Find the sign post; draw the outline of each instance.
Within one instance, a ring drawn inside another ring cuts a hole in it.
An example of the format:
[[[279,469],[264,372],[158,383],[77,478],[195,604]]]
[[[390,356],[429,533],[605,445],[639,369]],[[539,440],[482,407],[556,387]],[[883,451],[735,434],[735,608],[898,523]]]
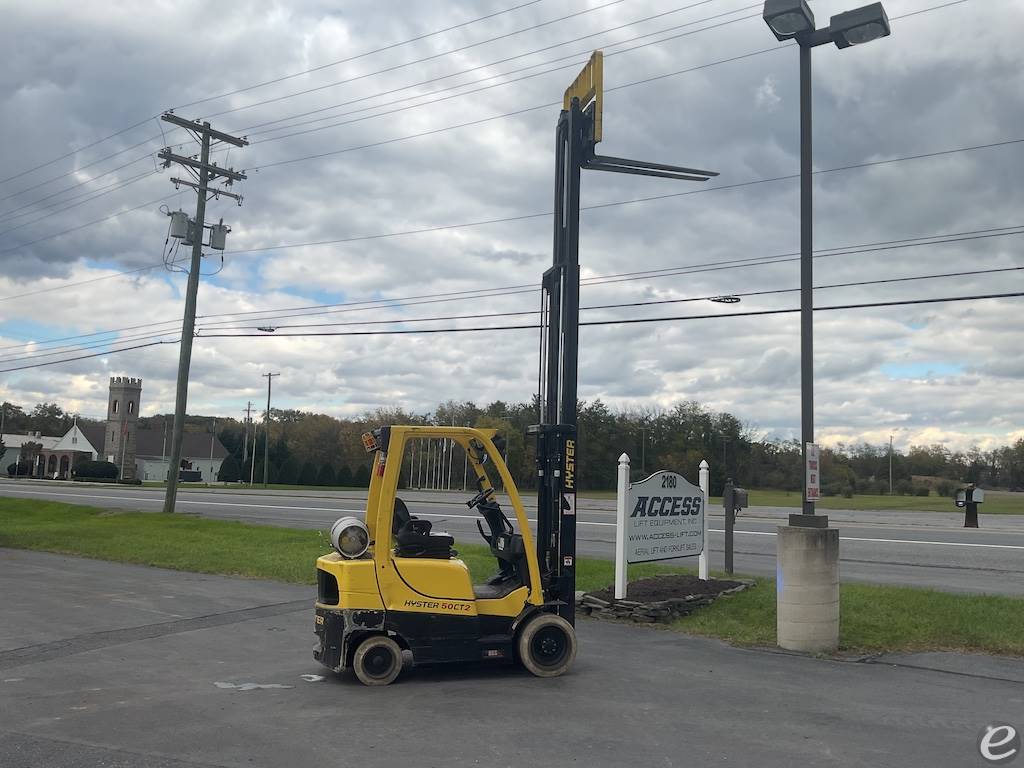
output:
[[[699,486],[706,500],[709,496],[709,465],[706,460],[702,460],[699,466]],[[702,548],[698,561],[698,575],[701,580],[708,580],[709,576],[709,560],[707,550]],[[703,526],[703,540],[707,541],[707,516],[702,514]]]
[[[705,516],[706,496],[702,489],[689,482],[678,473],[662,470],[636,483],[628,484],[629,468],[629,457],[622,453],[619,462],[617,503],[615,599],[622,599],[626,592],[626,570],[629,563],[648,562],[702,555],[705,543]]]
[[[820,497],[820,469],[819,448],[816,444],[808,442],[806,446],[806,501],[811,502],[816,502]]]
[[[629,485],[630,459],[627,454],[623,453],[619,456],[617,482],[615,571],[614,594],[616,600],[625,598],[627,583],[626,540],[626,520]]]

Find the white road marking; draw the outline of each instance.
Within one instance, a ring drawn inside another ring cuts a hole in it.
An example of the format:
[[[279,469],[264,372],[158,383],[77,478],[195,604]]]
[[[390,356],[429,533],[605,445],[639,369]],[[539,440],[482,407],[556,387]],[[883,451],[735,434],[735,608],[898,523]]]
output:
[[[857,541],[881,543],[906,544],[913,544],[939,546],[965,547],[1014,550],[1024,550],[1024,545],[1008,545],[966,542],[949,542],[918,540],[891,539],[860,537],[846,537],[840,536],[841,541]],[[759,536],[776,536],[776,532],[747,531],[735,530],[736,534]],[[716,529],[709,529],[709,532],[718,533],[724,533],[724,530]]]
[[[845,537],[841,536],[839,540],[894,544],[904,544],[1009,550],[1024,551],[1024,545],[1011,545],[968,542],[956,542],[858,537]],[[358,514],[366,511],[362,509],[348,509],[337,507],[314,507],[240,503],[213,501],[189,501],[178,499],[177,504],[299,511],[319,511]],[[160,500],[153,498],[48,492],[44,496],[50,496],[107,500],[133,501],[153,503]],[[478,520],[480,516],[430,513],[417,513],[418,517],[445,519],[455,519]],[[776,532],[735,530],[736,535],[765,536],[776,536]],[[614,527],[616,523],[610,523],[578,520],[577,525],[600,527]],[[34,492],[3,488],[0,494],[18,493],[39,498],[40,494]],[[708,529],[712,533],[725,533],[720,529]],[[529,523],[536,523],[535,519],[528,518]]]

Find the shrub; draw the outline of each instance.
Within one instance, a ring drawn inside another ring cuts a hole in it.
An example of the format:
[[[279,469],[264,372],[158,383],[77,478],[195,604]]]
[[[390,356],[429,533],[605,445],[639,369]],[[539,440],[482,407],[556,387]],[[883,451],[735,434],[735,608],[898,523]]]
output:
[[[907,495],[911,495],[913,491],[913,485],[911,481],[906,479],[902,479],[895,482],[894,493],[901,496]]]
[[[843,492],[843,487],[841,483],[837,482],[825,483],[821,488],[822,495],[828,497],[836,496]]]
[[[948,480],[940,480],[937,485],[937,492],[940,497],[954,497],[958,487],[956,483]]]
[[[340,486],[353,486],[353,477],[350,468],[344,465],[338,469],[336,477],[336,484]]]
[[[300,485],[307,486],[313,486],[317,484],[318,473],[313,463],[308,461],[303,464],[298,481]]]
[[[281,466],[277,474],[276,479],[272,482],[283,484],[294,485],[299,484],[300,480],[301,466],[295,457],[288,457]]]
[[[240,467],[238,462],[234,455],[229,454],[222,462],[217,475],[218,480],[224,482],[237,482],[240,478]]]
[[[913,495],[920,497],[926,497],[930,495],[930,488],[925,485],[919,485],[913,487]]]
[[[852,498],[854,494],[853,486],[847,486],[843,489],[842,494],[844,498]]]
[[[20,461],[8,465],[7,470],[9,477],[27,477],[32,475],[33,466],[32,462],[26,461]]]
[[[370,468],[365,464],[359,464],[354,475],[352,484],[357,487],[366,488],[370,486]]]
[[[119,476],[118,467],[113,463],[105,461],[84,461],[75,466],[72,471],[73,476],[78,478],[99,479],[115,479]]]
[[[324,464],[319,471],[316,484],[320,486],[333,486],[337,482],[335,470],[330,464]]]

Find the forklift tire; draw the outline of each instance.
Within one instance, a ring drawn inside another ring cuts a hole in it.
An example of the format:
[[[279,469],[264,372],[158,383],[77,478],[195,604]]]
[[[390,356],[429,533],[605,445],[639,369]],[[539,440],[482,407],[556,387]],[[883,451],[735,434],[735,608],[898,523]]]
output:
[[[566,620],[556,614],[542,613],[529,621],[521,631],[517,643],[517,654],[520,661],[527,670],[537,677],[555,677],[564,673],[572,663],[576,654],[577,644],[574,629]]]
[[[402,649],[392,638],[382,635],[375,635],[367,638],[360,643],[355,652],[352,665],[355,673],[360,682],[368,686],[382,686],[390,684],[397,678],[403,667]]]

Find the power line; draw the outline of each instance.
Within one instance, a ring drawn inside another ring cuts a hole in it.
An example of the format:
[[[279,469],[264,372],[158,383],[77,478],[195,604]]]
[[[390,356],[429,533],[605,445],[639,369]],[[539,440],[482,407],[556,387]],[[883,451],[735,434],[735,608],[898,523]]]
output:
[[[445,97],[376,114],[366,115],[356,119],[305,130],[269,137],[262,141],[267,142],[290,138],[296,136],[384,116],[410,109],[415,109],[438,102],[469,95],[480,91],[512,84],[530,78],[576,66],[576,58],[582,54],[575,54],[554,60],[573,59],[573,63],[505,82],[450,95]],[[657,14],[637,20],[628,24],[622,25],[536,50],[487,64],[475,67],[431,80],[423,81],[427,84],[494,65],[498,63],[528,56],[548,49],[562,46],[589,37],[593,37],[646,21],[709,3],[718,0],[701,0],[701,2]],[[150,159],[152,155],[148,152],[123,164],[91,178],[83,180],[28,203],[0,214],[0,219],[9,217],[27,209],[31,209],[43,201],[62,195],[67,192],[85,185],[95,183],[98,179],[135,164]],[[106,155],[76,169],[40,182],[33,186],[25,188],[0,199],[5,200],[46,185],[65,177],[74,174],[143,145],[152,143],[157,139],[161,138],[162,134],[158,134],[131,146]],[[282,125],[259,133],[273,132],[310,123],[376,109],[389,105],[420,98],[432,94],[418,94],[389,102],[361,108],[350,112],[310,121],[306,121],[292,125]],[[724,16],[754,7],[750,6],[744,8],[689,22],[685,24],[635,37],[628,40],[610,44],[606,47],[611,47],[635,40],[659,34]],[[362,97],[342,104],[351,103],[368,100],[399,91],[416,87],[421,84],[417,84]],[[337,105],[275,120],[268,123],[258,124],[259,126],[288,121],[296,117],[304,116],[329,109],[334,109]],[[682,35],[678,35],[620,51],[607,54],[610,55],[627,52],[652,45],[663,43]],[[465,84],[439,89],[434,92],[439,93],[457,88],[462,88],[472,83]],[[512,72],[522,71],[544,65],[552,62],[545,62],[516,70]],[[506,76],[511,73],[484,78],[476,82],[480,82]],[[695,34],[721,25],[693,31],[685,34]],[[235,133],[246,133],[248,129],[242,128]],[[62,212],[57,210],[53,215]],[[177,130],[176,127],[169,130]]]
[[[208,117],[217,117],[312,93],[423,63],[504,39],[587,14],[620,4],[626,0],[608,0],[602,4],[581,10],[556,18],[483,40],[392,66],[339,81],[306,89],[209,114]],[[716,0],[705,0],[705,2],[711,2]]]
[[[550,211],[541,212],[448,225],[439,225],[415,229],[370,235],[346,237],[328,240],[270,246],[225,252],[227,254],[259,253],[290,248],[329,245],[429,233],[453,229],[459,229],[545,217],[552,215]],[[581,207],[581,210],[593,210],[673,198],[798,179],[800,174],[789,174],[780,176],[749,180],[732,184],[703,187],[699,189],[589,205]],[[908,161],[1024,143],[1024,137],[1003,141],[971,146],[860,163],[813,171],[817,175]]]
[[[155,175],[159,175],[159,171],[146,171],[123,181],[117,182],[99,190],[91,190],[84,194],[50,205],[58,209],[0,232],[0,237],[49,218],[121,190],[137,182]]]
[[[415,109],[438,102],[469,95],[480,91],[512,84],[523,80],[576,66],[575,58],[584,54],[572,54],[555,60],[573,59],[573,63],[523,77],[492,85],[451,95],[441,98],[371,115],[366,115],[355,120],[345,121],[315,128],[266,138],[263,142],[275,141],[322,130],[389,115],[409,109]],[[421,83],[366,96],[347,102],[343,102],[341,105],[372,99],[395,92],[446,79],[504,62],[531,55],[548,49],[562,46],[580,40],[600,35],[639,23],[702,5],[716,0],[703,0],[697,3],[650,16],[632,22],[595,33],[586,35],[533,51],[475,67]],[[68,191],[93,183],[98,179],[122,169],[149,159],[152,155],[148,152],[136,158],[96,176],[79,182],[47,195],[34,201],[0,214],[0,219],[30,208],[41,202],[63,194]],[[0,198],[0,201],[12,198],[59,180],[143,145],[150,144],[160,138],[160,133],[126,148],[116,151],[80,167]],[[432,94],[418,94],[389,102],[362,108],[326,118],[320,118],[291,125],[278,126],[259,133],[278,131],[326,119],[332,119],[349,114],[354,114],[426,96]],[[610,44],[605,47],[611,47],[699,23],[749,9],[756,6],[748,6],[743,8],[688,22],[684,24]],[[606,54],[610,56],[619,53],[624,53],[669,41],[683,36],[713,29],[725,24],[710,27],[636,46],[632,48]],[[340,105],[333,105],[328,107],[259,124],[255,127],[277,123],[335,108]],[[476,82],[482,82],[551,63],[546,61],[506,73],[481,79]],[[457,88],[462,88],[473,83],[466,83],[436,90],[434,94]],[[243,128],[236,131],[236,133],[246,133],[249,129]],[[744,19],[736,19],[724,24],[732,23]],[[557,106],[556,103],[545,106]],[[168,130],[177,130],[176,127]]]
[[[363,149],[375,146],[379,146],[397,141],[403,141],[412,138],[417,138],[439,132],[443,130],[450,130],[474,125],[493,120],[514,116],[528,112],[557,106],[562,102],[553,102],[494,116],[483,119],[434,130],[377,143],[351,148],[347,148],[334,152],[322,153],[305,157],[278,162],[255,167],[249,170],[258,170],[307,159],[317,159],[334,154],[351,151],[354,149]],[[783,49],[792,46],[792,44],[784,44],[752,52],[710,63],[651,77],[614,87],[604,89],[606,93],[624,88],[655,81],[699,70],[720,64],[727,63]],[[411,106],[379,113],[374,115],[334,124],[326,127],[335,127],[345,125],[374,117],[384,116],[409,109],[427,105],[457,97],[467,95],[492,88],[504,85],[572,67],[575,64],[569,64],[538,73],[515,79],[506,83],[501,83],[476,89],[453,95]],[[636,46],[621,51],[617,51],[606,54],[608,56],[625,53],[652,45],[658,44],[682,37],[717,28],[740,21],[759,17],[759,14],[754,14],[714,25],[702,29],[676,35],[670,37]],[[720,17],[721,16],[743,11],[755,6],[747,6],[738,9],[706,18],[697,20],[692,22],[645,35],[641,35],[635,38],[619,43],[612,43],[607,47],[612,47],[619,44],[651,36],[694,24]],[[916,11],[911,13],[892,17],[889,21],[894,21],[938,10],[940,10],[967,2],[969,0],[952,0],[949,2]],[[325,127],[284,135],[262,140],[267,141],[280,139],[311,132],[314,130],[321,130]],[[522,69],[529,69],[539,66],[543,66],[547,63],[553,63],[562,59],[555,59],[554,61],[535,65]],[[492,62],[489,66],[519,57],[518,55],[509,59]],[[459,74],[473,71],[476,67],[466,70],[462,73],[454,73]],[[567,41],[558,45],[564,45],[574,41]],[[263,123],[253,127],[258,127],[271,123]],[[456,87],[463,87],[471,83],[467,83],[462,86],[453,86]],[[684,9],[690,8],[695,6],[686,6]],[[533,53],[545,50],[543,48]],[[355,110],[352,114],[356,112],[365,110]],[[484,78],[481,82],[491,78]],[[304,114],[312,114],[316,111]],[[563,58],[574,58],[576,56]],[[497,75],[493,77],[498,77],[503,75]],[[399,100],[393,103],[396,103],[403,100]],[[446,79],[443,77],[437,79]],[[449,89],[440,89],[443,90],[451,90]],[[281,122],[279,121],[270,121],[273,122]]]
[[[466,127],[493,120],[514,116],[528,112],[551,107],[557,104],[545,104],[495,116],[465,123],[457,124],[403,137],[346,148],[330,152],[296,158],[269,164],[262,166],[258,166],[251,170],[258,170],[301,161],[313,159],[317,159],[322,157],[384,145],[435,134],[445,131]],[[605,92],[610,92],[621,89],[647,83],[674,76],[703,69],[725,63],[727,63],[778,50],[787,46],[774,46],[774,47],[732,57],[698,66],[659,75],[605,89]],[[891,21],[918,15],[960,4],[968,1],[966,0],[951,0],[951,2],[923,9],[900,16],[892,17]],[[120,167],[118,168],[122,168],[148,158],[148,154]],[[431,103],[432,102],[424,102],[423,104],[414,105],[402,109],[415,108]],[[40,239],[17,247],[26,247],[41,241]],[[68,188],[69,189],[79,186],[86,183],[90,183],[91,179]],[[83,226],[91,226],[91,225],[108,219],[101,219],[90,223]],[[62,232],[49,237],[55,237],[68,233]],[[169,198],[165,198],[155,202],[165,202]],[[374,116],[380,116],[391,113],[386,112]],[[278,138],[288,138],[285,136],[271,138],[270,140]],[[697,30],[688,34],[692,34],[703,30]],[[115,215],[130,212],[130,211],[124,211]],[[9,251],[0,251],[1,255]],[[617,53],[628,52],[626,51],[618,51]],[[651,44],[656,44],[662,40]],[[708,29],[715,28],[710,26]],[[745,19],[750,17],[742,17]],[[744,19],[732,20],[735,21]],[[42,240],[49,239],[48,237]],[[716,27],[722,25],[715,25]],[[466,95],[465,93],[459,95]]]
[[[464,22],[410,38],[342,59],[294,73],[258,83],[217,95],[186,103],[174,108],[175,111],[207,102],[224,98],[298,77],[389,50],[414,42],[467,26],[524,8],[538,3],[543,0],[531,0],[520,4]]]
[[[312,337],[325,336],[330,337],[450,334],[518,330],[540,330],[540,324],[516,325],[429,329],[400,329],[368,331],[346,331],[294,333],[269,335],[260,333],[234,334],[205,334],[203,338],[263,338]],[[715,319],[755,317],[799,313],[799,308],[760,310],[739,312],[645,318],[631,318],[580,322],[581,326],[599,326],[693,321]],[[1007,292],[974,295],[846,304],[814,307],[816,312],[960,302],[1022,297],[1024,292]],[[154,341],[148,343],[71,358],[16,367],[0,369],[0,373],[5,373],[99,357],[173,342]]]
[[[152,142],[157,137],[153,137],[89,163],[73,170],[23,189],[0,198],[0,202],[15,197],[71,175],[79,173],[84,170],[111,158]],[[152,155],[148,153],[134,160],[72,185],[23,206],[3,212],[0,216],[5,216],[49,199],[65,192],[93,182],[98,179],[135,164]]]
[[[932,279],[986,275],[1024,270],[1024,266],[1007,267],[921,275],[898,278],[889,278],[820,285],[815,287],[816,290],[856,287]],[[275,332],[281,328],[293,328],[326,327],[357,325],[390,325],[402,323],[519,316],[535,314],[536,310],[420,318],[403,318],[383,320],[277,326]],[[30,353],[23,356],[18,352],[3,355],[0,364],[60,355],[72,350],[97,348],[114,344],[156,338],[180,332],[174,328],[156,332],[148,332],[114,340],[104,340],[82,345],[68,345],[41,353]],[[719,294],[707,296],[620,303],[582,307],[582,310],[616,309],[710,300],[716,298]],[[771,289],[728,294],[739,297],[747,297],[769,295],[793,292],[800,289]],[[754,266],[759,264],[726,263],[723,267],[718,261],[704,269],[690,269],[694,272],[713,271]],[[197,335],[214,326],[213,330],[248,330],[254,326],[233,328],[220,326],[240,321],[233,319],[216,323],[205,324],[197,331]],[[862,253],[876,248],[853,249],[849,247],[834,249],[835,253],[818,253],[815,258]],[[313,317],[334,312],[319,312],[299,315],[253,318],[247,322],[256,322],[293,317]],[[536,290],[536,286],[531,286],[526,290],[516,290],[498,294],[491,294],[483,298],[520,293],[531,293]],[[360,309],[333,310],[337,312],[365,311],[383,307],[364,307]],[[404,308],[415,304],[437,303],[431,300],[397,305]],[[915,243],[917,245],[930,245],[948,241]],[[907,239],[890,242],[906,244]],[[591,278],[597,280],[618,275]],[[1007,234],[1024,234],[1023,230]],[[165,325],[173,321],[166,321],[155,325]],[[778,256],[760,257],[772,260]],[[788,257],[785,261],[792,261],[797,259]],[[451,301],[456,299],[448,298],[440,301]],[[749,261],[740,259],[733,262]],[[105,332],[109,335],[117,331]],[[916,238],[935,240],[931,238]],[[600,282],[592,284],[606,284]],[[139,328],[146,326],[133,326]]]
[[[291,248],[330,245],[420,234],[526,220],[550,216],[550,211],[447,225],[440,225],[410,230],[299,243],[283,244],[258,248],[224,252],[225,255],[260,253]],[[583,206],[580,210],[593,210],[691,195],[739,188],[796,179],[798,173],[781,176],[750,180],[727,185],[719,185],[700,189]],[[816,175],[941,156],[985,149],[996,148],[1024,143],[1024,137],[1002,141],[873,161],[813,171]],[[7,301],[59,290],[84,284],[119,277],[153,269],[161,265],[155,264],[148,267],[130,270],[87,280],[69,283],[19,294],[0,297],[0,301]],[[152,205],[170,200],[172,196],[157,199],[109,216],[5,250],[0,251],[0,256],[119,216]]]
[[[512,326],[487,326],[464,328],[418,329],[397,329],[377,331],[352,331],[274,334],[257,333],[231,334],[222,333],[204,334],[202,338],[281,338],[292,337],[401,335],[474,332],[514,330],[538,330],[541,326],[537,324]],[[581,322],[580,326],[598,326],[712,319],[798,313],[800,308],[769,310],[756,310],[740,312],[646,318],[631,318]],[[1024,296],[1024,292],[1010,292],[977,295],[836,305],[815,307],[814,311],[828,311],[848,309],[873,308],[1017,297]]]
[[[0,370],[0,373],[11,372],[55,365],[63,363],[108,356],[112,354],[146,348],[169,343],[175,344],[179,343],[180,339],[176,341],[155,341],[122,348],[114,349],[96,353],[69,358],[61,360],[51,361],[5,369]]]
[[[576,53],[482,78],[475,81],[449,86],[427,93],[422,93],[344,113],[259,131],[252,130],[308,116],[411,89],[433,84],[459,76],[531,56],[542,52],[606,34],[697,7],[713,0],[704,0],[697,3],[676,8],[592,33],[576,37],[529,51],[407,85],[249,126],[239,129],[251,136],[317,122],[398,103],[480,83],[562,61],[573,59],[570,64],[510,81],[457,95],[466,95],[576,66],[580,63],[577,59],[589,55],[590,51]],[[607,53],[607,49],[751,9],[758,6],[750,5],[711,16],[603,45],[606,57],[627,51]],[[634,50],[676,39],[678,35],[627,49]],[[706,29],[714,29],[722,25],[716,25]],[[738,19],[726,23],[743,20]],[[423,104],[410,107],[415,108]]]
[[[155,119],[159,116],[155,114],[119,130],[105,137],[88,144],[78,147],[62,155],[2,179],[0,179],[0,185],[29,174],[35,171],[75,155],[83,150],[91,148],[123,134],[135,128],[142,126],[150,120]]]
[[[655,275],[644,273],[628,273],[590,278],[581,281],[582,288],[630,281],[643,280],[652,277],[668,277],[683,274],[692,274],[779,264],[798,260],[800,255],[791,253],[757,257],[751,257],[676,267],[671,272]],[[404,307],[507,296],[533,293],[540,287],[536,285],[511,286],[506,289],[488,289],[495,292],[486,293],[467,291],[441,298],[417,297],[421,300],[407,300],[396,306]],[[244,321],[259,322],[295,318],[369,311],[388,308],[387,303],[378,305],[291,314],[270,313]],[[1024,234],[1024,227],[1018,231],[971,237],[922,240],[915,243],[900,242],[891,246],[892,249],[918,246],[937,245],[953,242],[999,236]],[[824,258],[885,250],[889,248],[871,246],[860,248],[849,247],[831,252],[816,251],[813,259]],[[236,319],[202,323],[204,328],[240,322]]]
[[[539,287],[533,283],[357,301],[198,315],[206,327],[249,321],[254,322],[338,314],[387,308],[401,308],[418,305],[501,297],[534,292]],[[1024,234],[1024,225],[936,234],[859,244],[816,249],[814,259],[893,249],[907,244],[923,246],[1009,235]],[[708,262],[656,269],[592,276],[581,281],[582,286],[601,285],[633,279],[642,279],[782,263],[794,260],[799,254],[791,252],[766,256]],[[178,320],[168,320],[45,340],[26,341],[26,343],[0,347],[0,351],[88,338],[177,324]],[[246,320],[240,319],[252,315],[262,316]],[[215,318],[230,318],[218,322]],[[79,345],[66,345],[73,349]]]
[[[379,325],[393,325],[413,323],[537,315],[539,310],[528,310],[412,318],[402,318],[383,320],[360,320],[324,323],[279,325],[273,328],[273,334],[282,329]],[[909,276],[898,278],[888,278],[819,285],[814,287],[816,291],[842,288],[871,286],[914,281],[995,274],[1024,270],[1024,266]],[[703,296],[606,304],[579,307],[581,311],[632,308],[715,300],[723,294],[711,294]],[[799,292],[799,287],[732,293],[728,296],[742,298]],[[218,327],[218,331],[243,330],[260,330],[254,326]]]
[[[499,16],[540,2],[543,0],[529,0],[529,1],[457,24],[417,36],[340,60],[306,70],[241,88],[225,93],[201,99],[181,105],[174,109],[180,109],[204,103],[280,82],[391,49]],[[1,185],[73,156],[80,152],[103,143],[143,125],[151,120],[159,120],[160,113],[150,116],[97,140],[69,151],[69,152],[0,180]],[[146,141],[156,140],[157,136]]]

